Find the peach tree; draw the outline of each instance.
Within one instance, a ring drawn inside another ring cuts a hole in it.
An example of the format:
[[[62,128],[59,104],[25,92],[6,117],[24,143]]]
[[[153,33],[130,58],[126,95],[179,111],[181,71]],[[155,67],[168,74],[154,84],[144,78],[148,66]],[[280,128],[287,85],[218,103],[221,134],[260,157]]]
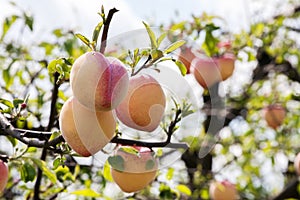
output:
[[[115,8],[106,11],[102,6],[99,15],[100,19],[90,38],[73,30],[55,29],[49,34],[52,40],[46,41],[35,38],[28,44],[14,34],[16,29],[25,35],[31,35],[35,28],[34,18],[14,4],[19,14],[7,16],[3,21],[0,42],[0,67],[1,71],[0,90],[0,199],[58,199],[62,198],[87,199],[217,199],[270,199],[299,198],[298,184],[299,166],[299,116],[299,42],[297,38],[299,34],[299,8],[292,4],[294,8],[289,14],[277,14],[271,20],[253,23],[249,30],[230,34],[221,18],[204,13],[184,21],[174,21],[166,26],[153,27],[142,21],[144,29],[121,34],[114,37],[109,37],[109,27],[114,25],[112,17],[120,12]]]

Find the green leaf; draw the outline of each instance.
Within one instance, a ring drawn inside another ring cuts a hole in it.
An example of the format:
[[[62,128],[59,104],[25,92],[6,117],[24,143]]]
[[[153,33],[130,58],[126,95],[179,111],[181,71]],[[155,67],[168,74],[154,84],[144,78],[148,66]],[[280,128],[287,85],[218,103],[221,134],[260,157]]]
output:
[[[51,32],[58,38],[62,37],[63,35],[62,30],[60,29],[56,29]]]
[[[166,173],[166,178],[167,180],[171,180],[173,178],[174,172],[174,168],[169,168],[167,174]]]
[[[6,137],[10,142],[13,146],[14,147],[18,144],[18,140],[10,136],[6,136]]]
[[[35,169],[32,165],[27,162],[25,163],[21,166],[20,172],[22,181],[24,181],[26,183],[30,181],[33,181],[35,179],[36,173]]]
[[[151,44],[151,48],[153,49],[157,49],[158,47],[156,40],[156,37],[154,33],[149,26],[149,25],[144,22],[143,23],[148,33],[150,40]]]
[[[123,160],[122,156],[118,155],[114,156],[110,156],[108,159],[108,162],[111,166],[112,167],[116,170],[120,171],[124,171],[124,158]]]
[[[4,23],[3,21],[2,33],[0,41],[2,41],[10,28],[19,17],[20,16],[13,15],[12,16],[5,18]]]
[[[78,38],[85,44],[89,47],[90,47],[90,43],[89,39],[84,36],[81,34],[76,34],[74,35]]]
[[[56,184],[57,180],[56,175],[48,169],[48,168],[45,161],[40,160],[35,158],[29,158],[27,159],[31,159],[48,178],[53,184]]]
[[[25,101],[21,99],[14,99],[13,102],[14,107],[17,108],[18,108],[19,104],[23,103]]]
[[[12,102],[8,100],[4,99],[0,99],[0,103],[5,105],[6,106],[10,108],[14,108],[14,106]]]
[[[163,41],[167,34],[167,32],[163,32],[159,37],[157,40],[157,46],[159,47],[162,41]]]
[[[98,41],[99,34],[103,25],[103,21],[99,22],[101,23],[98,23],[93,32],[92,40],[94,43],[96,48],[97,45],[97,41]]]
[[[180,184],[176,187],[178,191],[182,193],[188,195],[186,196],[191,196],[192,192],[191,191],[186,185]]]
[[[175,63],[179,69],[182,75],[185,76],[187,72],[186,66],[180,61],[178,60],[176,60]]]
[[[65,164],[64,166],[60,165],[57,169],[55,169],[56,176],[58,179],[59,180],[63,182],[63,181],[70,180],[74,182],[75,180],[75,175],[74,177],[72,173],[70,173],[70,171],[69,166],[68,168]]]
[[[125,146],[124,146],[119,149],[122,151],[130,154],[137,155],[138,155],[139,151],[133,147]]]
[[[11,78],[10,72],[10,68],[6,68],[8,69],[3,70],[2,74],[4,81],[6,85],[5,87],[8,88],[12,85],[14,80],[12,76]]]
[[[55,46],[53,44],[46,42],[41,42],[39,46],[44,48],[45,50],[46,55],[51,55],[52,51],[53,50]]]
[[[220,28],[218,27],[217,27],[213,24],[209,24],[205,26],[205,31],[206,31],[204,43],[203,42],[202,47],[208,56],[214,56],[218,51],[217,44],[219,41],[218,39],[214,37],[212,32]]]
[[[153,49],[151,52],[151,56],[153,61],[155,61],[163,57],[163,52],[162,51],[157,49]]]
[[[180,41],[177,41],[168,46],[164,51],[164,53],[165,53],[167,54],[172,52],[186,43],[186,41],[182,40],[178,40]]]
[[[78,196],[91,197],[95,198],[100,197],[101,197],[103,196],[99,193],[98,193],[91,189],[87,188],[87,189],[76,190],[76,191],[71,192],[71,194],[78,195]]]
[[[146,170],[150,170],[154,168],[155,164],[154,160],[150,159],[146,162]]]
[[[103,168],[103,174],[104,178],[108,181],[113,182],[113,179],[111,173],[111,169],[109,165],[108,161],[106,161]]]
[[[49,75],[50,74],[54,74],[56,71],[57,59],[56,59],[54,60],[53,60],[49,63],[47,67]]]
[[[29,16],[25,13],[24,12],[25,23],[32,32],[33,30],[33,26],[34,18],[31,16]]]
[[[53,162],[53,166],[54,170],[58,168],[60,166],[61,162],[61,158],[56,158]]]

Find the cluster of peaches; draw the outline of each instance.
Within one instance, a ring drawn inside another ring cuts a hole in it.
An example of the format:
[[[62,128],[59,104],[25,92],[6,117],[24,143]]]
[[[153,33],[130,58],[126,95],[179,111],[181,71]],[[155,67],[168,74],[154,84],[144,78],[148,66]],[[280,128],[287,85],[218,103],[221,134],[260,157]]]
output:
[[[116,58],[105,56],[99,52],[92,51],[84,54],[77,58],[72,67],[70,75],[70,83],[73,94],[64,104],[61,110],[59,121],[61,132],[65,140],[72,149],[81,156],[89,156],[93,155],[102,149],[114,136],[116,131],[117,119],[128,127],[138,130],[150,132],[155,130],[159,125],[161,121],[165,110],[166,98],[163,90],[160,84],[152,76],[145,74],[139,74],[130,77],[124,64]],[[155,156],[151,150],[147,148],[131,147],[124,147],[120,146],[116,151],[115,155],[110,159],[112,177],[122,190],[129,192],[134,192],[141,189],[150,183],[155,177],[158,166]],[[134,182],[128,181],[134,179]]]
[[[203,53],[197,52],[193,52],[192,48],[188,47],[182,48],[179,54],[178,59],[185,65],[187,69],[187,73],[193,74],[198,83],[205,89],[209,88],[216,83],[223,81],[229,78],[233,74],[235,63],[235,56],[230,50],[231,46],[230,42],[220,42],[218,45],[218,49],[223,52],[221,54],[216,56],[210,57],[205,56]],[[199,56],[196,54],[200,54]]]
[[[235,56],[230,50],[231,46],[230,42],[220,42],[217,46],[222,53],[218,56],[208,57],[202,54],[193,51],[191,47],[182,48],[179,54],[178,59],[185,65],[187,69],[187,73],[191,73],[197,81],[204,89],[208,89],[212,86],[217,83],[225,80],[229,78],[233,73],[235,66]],[[269,127],[275,129],[282,125],[286,115],[286,110],[282,105],[277,103],[266,106],[263,110],[263,116]]]

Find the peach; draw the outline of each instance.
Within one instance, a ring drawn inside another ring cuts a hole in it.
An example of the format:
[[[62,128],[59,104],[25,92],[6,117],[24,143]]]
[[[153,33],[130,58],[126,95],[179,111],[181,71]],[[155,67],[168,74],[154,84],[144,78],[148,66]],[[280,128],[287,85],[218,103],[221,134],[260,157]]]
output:
[[[223,81],[229,78],[233,73],[235,66],[235,56],[231,53],[225,53],[225,54],[221,56],[216,59],[217,64],[220,70],[221,77]]]
[[[161,86],[152,76],[144,74],[145,75],[137,75],[130,78],[129,83],[129,87],[128,92],[125,98],[121,103],[116,109],[116,113],[119,120],[124,124],[129,127],[139,130],[146,131],[150,132],[156,129],[159,125],[162,119],[164,113],[166,102],[166,98],[163,90]]]
[[[298,176],[300,176],[300,151],[296,156],[294,160],[294,165],[295,171]]]
[[[191,66],[191,72],[194,76],[197,81],[203,88],[207,89],[216,83],[220,81],[221,81],[221,76],[217,64],[213,58],[203,57],[204,58],[197,57],[192,61]]]
[[[139,149],[135,149],[136,153],[124,150],[124,147],[120,147],[116,152],[115,156],[120,156],[121,158],[119,161],[119,167],[114,167],[112,164],[111,172],[113,179],[120,188],[125,192],[136,192],[144,188],[152,182],[155,178],[157,173],[158,167],[158,160],[154,157],[154,153],[150,149],[143,147]],[[126,149],[131,148],[129,147],[125,147]]]
[[[114,135],[116,127],[116,121],[111,111],[93,111],[84,106],[75,98],[71,96],[64,104],[61,110],[59,118],[60,128],[62,135],[65,140],[74,151],[83,156],[88,156],[92,155],[96,153],[104,147],[111,140]]]
[[[187,74],[191,73],[190,72],[190,67],[192,60],[196,57],[194,53],[192,51],[191,47],[183,47],[185,48],[181,48],[181,50],[178,56],[178,60],[182,62],[186,67],[187,71]]]
[[[275,129],[281,125],[283,125],[282,124],[284,120],[286,115],[286,111],[284,107],[279,104],[273,104],[268,106],[263,109],[264,118],[269,126],[274,129]]]
[[[117,59],[107,58],[99,52],[92,51],[84,54],[77,58],[72,67],[70,74],[70,82],[73,93],[80,103],[89,108],[98,111],[105,111],[113,109],[118,106],[120,102],[124,99],[128,88],[129,78],[127,71],[124,65]]]
[[[228,181],[223,181],[221,182],[215,181],[211,183],[209,189],[210,198],[214,200],[234,200],[238,199],[238,193],[236,189],[235,185],[234,185]]]
[[[8,167],[1,159],[0,161],[0,193],[3,192],[6,186],[7,185],[9,172]]]

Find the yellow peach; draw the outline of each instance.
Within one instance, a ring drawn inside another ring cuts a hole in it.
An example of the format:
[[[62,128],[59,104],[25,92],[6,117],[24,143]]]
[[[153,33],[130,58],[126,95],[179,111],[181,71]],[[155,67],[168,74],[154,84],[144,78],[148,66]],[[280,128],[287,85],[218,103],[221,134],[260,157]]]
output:
[[[191,66],[191,72],[194,76],[197,81],[203,88],[207,89],[216,83],[220,81],[221,81],[221,75],[217,64],[213,58],[203,57],[204,58],[197,57],[192,61]]]
[[[152,182],[155,178],[157,173],[158,167],[158,160],[154,157],[154,153],[147,148],[143,148],[137,151],[137,153],[127,152],[121,149],[124,147],[122,147],[117,150],[116,156],[120,156],[122,158],[119,162],[123,162],[120,166],[116,168],[112,165],[111,172],[113,179],[120,188],[125,192],[136,192],[144,188]],[[145,152],[144,149],[148,149]]]
[[[116,109],[116,113],[119,120],[124,124],[129,127],[139,130],[146,131],[150,132],[156,129],[159,125],[163,116],[165,108],[166,102],[166,98],[163,90],[161,86],[152,76],[144,74],[145,75],[137,75],[130,78],[129,83],[129,87],[128,92],[125,98],[121,103]]]
[[[286,110],[279,104],[272,104],[274,105],[270,105],[264,108],[263,111],[264,117],[268,125],[274,129],[275,129],[281,125],[282,125],[283,122],[285,118],[286,114]]]
[[[219,181],[215,181],[211,183],[209,189],[210,198],[214,200],[234,200],[238,199],[238,193],[236,189],[235,185],[234,185],[227,181],[217,182]]]
[[[235,66],[235,57],[234,55],[230,53],[227,53],[223,55],[222,56],[217,58],[216,61],[218,66],[220,70],[221,77],[223,81],[229,78],[233,73]]]
[[[88,156],[92,155],[96,153],[100,150],[111,140],[114,135],[116,127],[116,121],[111,111],[93,111],[84,106],[75,98],[71,96],[64,104],[61,110],[59,118],[60,129],[63,136],[65,140],[74,151],[83,156]]]

